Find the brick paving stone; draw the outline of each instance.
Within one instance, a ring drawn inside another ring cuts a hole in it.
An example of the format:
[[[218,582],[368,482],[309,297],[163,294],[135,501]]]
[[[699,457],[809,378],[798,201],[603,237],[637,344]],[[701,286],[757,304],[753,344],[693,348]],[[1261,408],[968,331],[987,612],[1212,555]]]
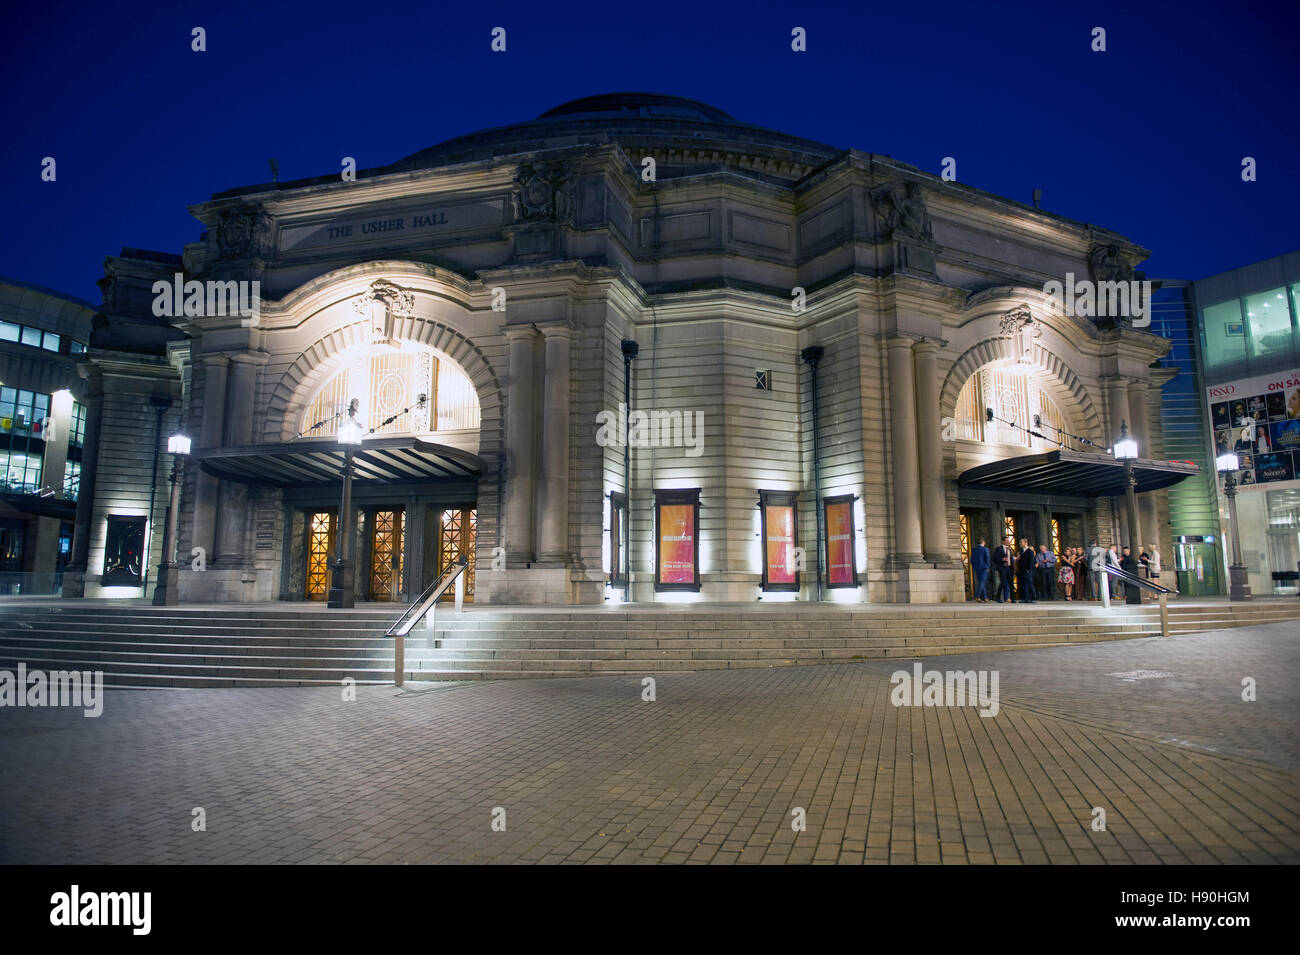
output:
[[[404,692],[391,687],[359,687],[354,703],[329,688],[112,691],[98,720],[71,709],[0,708],[0,863],[556,863],[1129,864],[1294,863],[1300,860],[1300,631],[1288,623],[1178,637],[923,659],[925,670],[998,670],[1001,690],[999,714],[983,718],[975,707],[893,707],[890,673],[911,670],[912,660],[658,675],[659,702],[643,703],[637,676],[463,684]],[[1144,669],[1171,672],[1170,678],[1126,682],[1110,674]],[[195,834],[188,825],[195,805],[206,809],[208,831]],[[1239,699],[1244,677],[1259,681],[1256,702]],[[506,808],[507,831],[491,831],[492,809]],[[807,832],[789,828],[795,807],[807,810]],[[1096,807],[1106,810],[1106,831],[1090,828]]]

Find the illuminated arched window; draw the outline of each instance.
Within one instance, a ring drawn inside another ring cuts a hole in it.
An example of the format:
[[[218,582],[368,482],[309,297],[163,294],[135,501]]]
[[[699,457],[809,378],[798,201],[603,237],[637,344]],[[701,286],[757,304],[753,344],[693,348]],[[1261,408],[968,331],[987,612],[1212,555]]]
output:
[[[958,438],[994,444],[1013,445],[1041,450],[1057,447],[1057,429],[1072,430],[1058,406],[1042,386],[1036,374],[1021,365],[1006,367],[989,366],[976,372],[963,387],[957,401],[954,416]],[[1019,427],[1012,427],[999,421],[987,422],[985,408],[992,408],[997,418],[1012,422]],[[1052,440],[1033,438],[1021,428],[1031,428]],[[1034,415],[1039,415],[1040,425],[1034,426]]]
[[[459,367],[431,350],[405,344],[400,350],[384,347],[375,347],[348,362],[318,390],[302,415],[300,429],[306,437],[334,436],[337,432],[338,415],[346,410],[351,399],[360,399],[360,416],[366,428],[376,428],[376,434],[406,434],[479,429],[480,409],[474,385]],[[419,394],[427,394],[428,400],[424,408],[417,407]],[[398,418],[382,428],[380,423],[395,414]],[[326,423],[313,429],[318,422]]]

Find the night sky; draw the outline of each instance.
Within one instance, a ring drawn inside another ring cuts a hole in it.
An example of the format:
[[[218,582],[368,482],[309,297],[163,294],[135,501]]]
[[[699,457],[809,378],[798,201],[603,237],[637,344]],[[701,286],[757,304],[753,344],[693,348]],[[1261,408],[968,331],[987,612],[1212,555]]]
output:
[[[678,3],[281,3],[257,2],[77,5],[28,3],[7,12],[0,47],[6,119],[0,159],[0,274],[98,302],[103,258],[130,246],[178,253],[201,232],[186,207],[227,188],[269,181],[268,157],[279,159],[281,181],[338,172],[345,154],[364,168],[386,164],[461,133],[524,120],[571,99],[618,90],[654,92],[699,99],[746,121],[840,147],[886,154],[938,174],[943,156],[956,157],[958,181],[1025,202],[1041,187],[1045,210],[1117,230],[1154,252],[1143,267],[1150,278],[1199,278],[1296,249],[1300,202],[1296,96],[1300,93],[1296,4],[1270,0],[1251,12],[1238,5],[1095,3],[972,4],[934,2],[838,4]],[[490,52],[491,29],[507,30],[507,53]],[[191,52],[191,28],[207,30],[207,53]],[[808,52],[789,49],[794,26],[807,29]],[[1257,159],[1258,181],[1241,181],[1244,156]],[[1107,53],[1090,50],[1095,26],[1106,28]],[[41,182],[45,156],[57,159],[57,182]]]

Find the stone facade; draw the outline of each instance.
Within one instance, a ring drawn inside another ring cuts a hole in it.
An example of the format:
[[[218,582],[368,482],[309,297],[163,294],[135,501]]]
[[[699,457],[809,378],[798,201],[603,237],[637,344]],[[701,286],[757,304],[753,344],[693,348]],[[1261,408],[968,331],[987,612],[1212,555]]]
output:
[[[384,336],[429,347],[471,379],[481,410],[478,430],[425,436],[476,456],[477,601],[593,604],[607,597],[611,494],[627,495],[633,601],[661,599],[654,585],[654,492],[698,487],[700,599],[747,602],[760,597],[759,490],[797,492],[800,541],[807,551],[799,599],[816,598],[819,497],[853,494],[860,587],[825,595],[858,603],[964,600],[958,538],[959,474],[1008,451],[978,442],[944,439],[961,387],[980,367],[1026,360],[1080,435],[1107,449],[1126,421],[1150,457],[1159,457],[1159,370],[1149,367],[1169,346],[1144,330],[1065,315],[1042,288],[1066,273],[1095,274],[1098,248],[1109,270],[1125,275],[1148,254],[1124,237],[950,182],[884,156],[834,148],[738,123],[711,107],[673,98],[630,95],[579,100],[525,123],[462,137],[348,181],[332,177],[235,189],[191,208],[207,231],[175,261],[163,256],[110,259],[114,301],[104,311],[153,331],[155,357],[139,359],[141,375],[170,374],[197,451],[294,442],[309,402],[346,356],[371,346],[375,329],[353,303],[392,285],[405,305],[388,308]],[[184,600],[291,599],[300,591],[302,514],[286,491],[217,477],[192,459],[185,466],[180,523],[181,593]],[[179,271],[186,281],[260,282],[260,313],[255,321],[225,313],[150,317],[150,289]],[[624,401],[624,341],[638,345],[631,367],[631,408],[701,426],[631,452],[631,487],[625,480],[623,446],[598,442],[598,416]],[[1143,535],[1167,543],[1167,509],[1157,495],[1142,508]],[[1022,309],[1036,334],[1027,352],[1005,334],[1007,314]],[[816,466],[810,367],[799,355],[819,346]],[[1106,500],[1090,511],[1091,533],[1109,538],[1112,507]],[[208,556],[202,573],[184,563],[195,547]],[[391,498],[415,500],[415,490],[393,487]]]

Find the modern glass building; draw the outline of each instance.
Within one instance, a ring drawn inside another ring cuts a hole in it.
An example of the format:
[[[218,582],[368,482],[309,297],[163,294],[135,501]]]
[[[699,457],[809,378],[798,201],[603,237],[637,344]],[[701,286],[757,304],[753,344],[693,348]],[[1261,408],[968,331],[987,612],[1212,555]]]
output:
[[[83,379],[77,374],[77,363],[86,352],[95,308],[90,303],[47,289],[12,280],[0,279],[0,595],[59,592],[63,570],[69,561],[84,450],[87,413]]]
[[[1230,449],[1237,453],[1240,465],[1238,507],[1243,558],[1253,594],[1295,593],[1300,575],[1300,330],[1300,255],[1297,251],[1193,282],[1189,288],[1189,302],[1197,321],[1205,406],[1210,425],[1204,436],[1204,449],[1212,462],[1214,452]],[[1226,505],[1219,484],[1219,515],[1226,529]]]

